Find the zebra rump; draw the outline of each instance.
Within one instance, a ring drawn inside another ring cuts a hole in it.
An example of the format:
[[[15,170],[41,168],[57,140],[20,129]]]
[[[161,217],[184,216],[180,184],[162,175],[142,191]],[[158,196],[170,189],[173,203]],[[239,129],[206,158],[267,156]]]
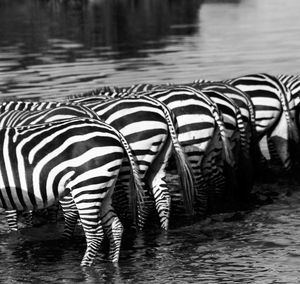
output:
[[[81,119],[76,118],[31,126],[5,128],[0,130],[0,206],[7,210],[32,210],[45,208],[70,193],[76,205],[82,226],[86,236],[87,246],[81,265],[88,266],[92,264],[101,244],[105,232],[108,236],[110,241],[110,251],[109,256],[112,261],[118,261],[123,227],[112,207],[112,196],[114,187],[125,156],[131,161],[133,181],[132,186],[135,190],[137,203],[136,207],[142,207],[143,199],[142,183],[129,146],[123,136],[110,126],[94,119]]]

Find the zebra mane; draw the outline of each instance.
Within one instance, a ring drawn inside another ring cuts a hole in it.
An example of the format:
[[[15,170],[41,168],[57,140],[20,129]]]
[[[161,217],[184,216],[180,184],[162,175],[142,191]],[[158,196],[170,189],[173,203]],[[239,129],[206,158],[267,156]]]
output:
[[[102,86],[104,87],[95,88],[95,89],[80,93],[67,96],[66,99],[69,100],[80,98],[95,96],[100,96],[102,95],[109,96],[113,94],[120,93],[125,93],[131,87],[125,87],[107,86]]]

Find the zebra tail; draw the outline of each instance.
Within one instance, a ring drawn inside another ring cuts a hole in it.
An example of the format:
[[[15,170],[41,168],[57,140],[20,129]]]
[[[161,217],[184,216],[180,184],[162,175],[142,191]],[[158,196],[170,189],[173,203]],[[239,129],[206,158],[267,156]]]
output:
[[[194,205],[196,193],[196,190],[194,186],[194,178],[191,166],[190,165],[180,144],[176,142],[172,139],[173,141],[174,152],[176,161],[177,168],[183,192],[184,203],[186,210],[189,215],[194,215]]]
[[[282,105],[283,111],[284,111],[288,126],[288,131],[289,139],[295,143],[297,144],[299,141],[299,136],[297,128],[295,123],[292,119],[290,114],[290,110],[289,105],[287,100],[287,96],[286,94],[288,91],[287,87],[282,83],[278,80],[279,85],[281,86],[281,90],[282,92],[280,95],[280,100]]]
[[[236,116],[238,124],[238,128],[240,133],[240,139],[242,148],[242,152],[248,159],[249,157],[250,145],[250,141],[248,141],[248,140],[244,123],[239,107],[235,105],[236,111]]]
[[[228,165],[232,167],[234,167],[235,163],[235,159],[233,154],[232,151],[230,141],[228,137],[222,136],[223,149],[224,157],[225,155],[225,160]]]
[[[225,129],[223,117],[221,113],[219,111],[217,106],[215,105],[212,109],[212,113],[214,117],[218,127],[223,145],[223,151],[226,163],[233,168],[235,164],[235,159],[233,154],[230,141],[226,134]]]
[[[215,102],[211,100],[208,96],[202,93],[201,91],[194,89],[194,94],[204,99],[210,108],[212,114],[218,127],[223,144],[223,150],[225,158],[226,163],[232,167],[234,167],[235,163],[234,154],[233,156],[229,139],[226,134],[225,129],[223,117],[218,108],[218,107]]]
[[[130,184],[134,186],[131,186],[132,208],[134,223],[137,225],[138,229],[142,229],[144,225],[146,213],[145,214],[144,203],[145,205],[144,199],[145,197],[144,184],[141,178],[139,170],[137,163],[136,158],[133,154],[130,146],[124,137],[121,133],[115,130],[119,137],[126,152],[129,161],[131,172],[131,180]]]
[[[194,177],[193,173],[192,168],[185,154],[183,149],[178,140],[177,133],[177,128],[176,119],[172,117],[172,113],[173,114],[165,104],[151,97],[145,97],[149,100],[153,101],[159,105],[163,111],[168,125],[169,132],[173,145],[176,163],[177,168],[183,192],[184,203],[187,213],[194,216],[194,205],[196,193],[196,189],[194,185]]]
[[[130,184],[131,196],[132,202],[131,202],[133,217],[134,224],[139,228],[137,229],[142,229],[144,225],[147,214],[146,212],[144,199],[145,195],[144,182],[142,181],[137,163],[136,158],[133,154],[130,146],[123,135],[118,131],[112,127],[110,128],[118,135],[126,153],[129,161],[131,172],[131,179]],[[81,105],[82,108],[86,110],[87,116],[88,114],[91,118],[104,122],[98,115],[98,114],[88,107]]]

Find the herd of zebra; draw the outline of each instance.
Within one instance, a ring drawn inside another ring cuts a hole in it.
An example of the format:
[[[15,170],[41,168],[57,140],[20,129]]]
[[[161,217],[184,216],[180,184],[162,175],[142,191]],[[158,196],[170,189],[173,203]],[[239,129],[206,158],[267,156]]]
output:
[[[162,229],[168,230],[172,205],[177,202],[182,208],[182,214],[188,218],[203,217],[209,212],[222,211],[227,203],[238,206],[249,199],[256,176],[255,172],[262,158],[269,158],[267,152],[261,150],[264,141],[269,141],[280,160],[284,169],[290,169],[296,161],[297,154],[300,99],[300,77],[287,75],[275,76],[262,73],[246,75],[223,81],[198,80],[191,83],[177,84],[140,84],[129,87],[104,87],[88,92],[71,96],[55,101],[38,100],[2,101],[0,106],[0,206],[5,209],[10,230],[17,230],[17,211],[29,212],[48,207],[59,201],[63,213],[65,225],[63,238],[71,238],[79,218],[85,235],[87,246],[81,265],[90,266],[93,262],[105,235],[109,241],[109,259],[114,262],[118,261],[124,226],[135,226],[141,230],[151,215],[156,214]],[[180,179],[179,192],[171,192],[168,185],[167,174],[168,166],[172,161]],[[28,214],[29,224],[32,216]]]

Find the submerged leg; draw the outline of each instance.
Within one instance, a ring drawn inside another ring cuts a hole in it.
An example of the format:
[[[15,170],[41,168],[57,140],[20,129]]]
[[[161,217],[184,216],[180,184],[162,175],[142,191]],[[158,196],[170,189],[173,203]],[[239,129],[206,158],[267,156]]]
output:
[[[77,208],[80,219],[85,235],[87,244],[87,248],[81,263],[81,266],[90,266],[92,265],[96,255],[99,250],[104,237],[103,227],[102,227],[100,215],[101,203],[101,198],[93,199],[88,192],[74,195],[72,190],[72,195]]]
[[[172,149],[171,139],[168,139],[163,147],[152,164],[147,173],[146,178],[153,193],[155,204],[156,209],[159,217],[161,226],[164,230],[168,230],[169,225],[169,221],[171,202],[171,197],[169,189],[166,182],[166,168],[171,155]]]
[[[17,215],[17,211],[15,210],[6,210],[5,213],[6,215],[6,219],[10,230],[13,231],[18,231],[18,226]]]
[[[107,236],[109,240],[109,254],[108,259],[112,262],[118,262],[120,253],[121,242],[123,233],[123,226],[116,214],[112,206],[112,200],[111,195],[112,197],[113,188],[111,188],[102,203],[101,210],[101,220],[105,233]]]

